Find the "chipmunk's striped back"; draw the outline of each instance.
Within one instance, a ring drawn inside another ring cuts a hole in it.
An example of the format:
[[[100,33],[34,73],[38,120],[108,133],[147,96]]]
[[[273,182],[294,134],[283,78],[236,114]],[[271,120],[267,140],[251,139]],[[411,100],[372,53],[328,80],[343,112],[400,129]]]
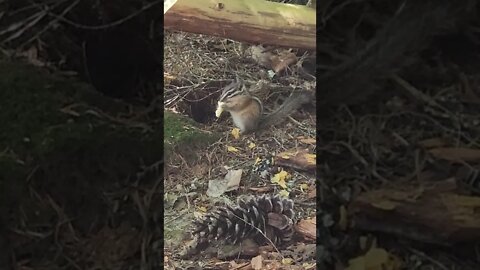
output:
[[[235,81],[224,87],[218,101],[223,101],[234,96],[242,94],[246,94],[246,91],[245,86],[242,80],[237,76],[235,80]]]

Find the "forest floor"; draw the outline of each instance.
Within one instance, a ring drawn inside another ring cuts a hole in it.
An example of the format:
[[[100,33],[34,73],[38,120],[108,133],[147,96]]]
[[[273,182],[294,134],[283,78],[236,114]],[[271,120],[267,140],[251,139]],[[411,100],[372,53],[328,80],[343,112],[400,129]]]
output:
[[[192,221],[197,217],[209,212],[217,206],[234,203],[238,197],[247,195],[256,196],[267,194],[286,196],[294,200],[296,219],[314,222],[316,205],[315,200],[315,152],[316,116],[314,107],[310,106],[296,112],[281,125],[269,128],[260,135],[255,134],[236,137],[232,134],[233,124],[227,113],[218,119],[215,116],[216,103],[222,87],[231,82],[237,74],[249,87],[262,80],[272,90],[263,96],[265,110],[269,111],[275,108],[274,100],[284,97],[295,88],[304,88],[307,82],[313,90],[316,78],[306,80],[297,75],[294,65],[282,75],[265,80],[268,69],[260,66],[252,59],[242,54],[240,43],[222,39],[189,34],[165,33],[164,70],[166,74],[165,93],[165,110],[172,112],[179,112],[196,120],[196,126],[213,134],[218,134],[218,140],[193,149],[186,154],[173,153],[165,165],[165,259],[168,268],[196,269],[247,269],[252,262],[263,260],[262,267],[275,267],[271,269],[315,269],[315,244],[313,239],[307,240],[297,238],[286,246],[245,257],[237,252],[229,256],[219,256],[219,252],[212,254],[205,253],[182,260],[175,257],[185,244]],[[233,191],[215,194],[209,191],[209,184],[224,177],[228,171],[242,170],[240,181]],[[300,166],[298,170],[291,167],[275,164],[278,154],[294,152],[310,158],[310,169]],[[280,171],[284,172],[283,183],[272,181]]]

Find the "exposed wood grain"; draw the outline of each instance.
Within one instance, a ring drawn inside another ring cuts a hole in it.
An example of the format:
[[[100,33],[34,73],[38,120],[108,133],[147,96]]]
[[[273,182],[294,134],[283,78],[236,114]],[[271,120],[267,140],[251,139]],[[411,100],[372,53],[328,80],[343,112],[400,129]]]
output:
[[[462,195],[455,193],[455,185],[453,181],[445,181],[430,187],[412,187],[401,190],[395,189],[380,189],[360,195],[352,204],[349,211],[353,218],[353,222],[358,229],[389,233],[423,242],[450,245],[460,242],[471,242],[480,240],[480,198]]]
[[[164,16],[164,28],[174,30],[222,37],[249,43],[308,49],[316,49],[316,14],[314,9],[305,6],[285,4],[265,1],[221,0],[200,1],[196,0],[178,0]]]

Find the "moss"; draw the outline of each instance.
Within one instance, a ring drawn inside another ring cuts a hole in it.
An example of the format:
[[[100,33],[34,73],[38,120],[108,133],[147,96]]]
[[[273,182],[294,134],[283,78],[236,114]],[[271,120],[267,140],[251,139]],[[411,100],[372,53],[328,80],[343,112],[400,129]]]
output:
[[[128,186],[142,168],[162,159],[163,153],[163,130],[159,126],[152,132],[147,132],[85,113],[89,109],[94,107],[112,116],[125,109],[124,104],[95,93],[89,86],[76,80],[59,77],[23,64],[0,60],[0,120],[2,127],[0,134],[0,154],[0,174],[0,223],[10,217],[18,216],[18,206],[23,204],[25,222],[35,222],[39,219],[34,212],[41,207],[30,195],[26,186],[32,187],[41,197],[48,195],[65,210],[66,216],[75,217],[75,226],[79,229],[90,230],[93,223],[100,225],[105,221],[109,203],[105,201],[105,192],[123,186]],[[81,114],[73,116],[60,110],[70,104],[81,104],[80,108],[74,108]],[[141,180],[147,185],[157,179],[158,175]],[[7,222],[15,222],[15,217]],[[19,224],[8,224],[15,227]]]
[[[169,153],[174,150],[182,154],[187,153],[192,153],[192,150],[218,140],[220,135],[216,133],[209,132],[199,129],[195,122],[189,118],[181,116],[181,115],[169,112],[165,112],[164,119],[164,137],[166,156],[169,156]],[[188,155],[188,157],[192,157],[192,155]]]

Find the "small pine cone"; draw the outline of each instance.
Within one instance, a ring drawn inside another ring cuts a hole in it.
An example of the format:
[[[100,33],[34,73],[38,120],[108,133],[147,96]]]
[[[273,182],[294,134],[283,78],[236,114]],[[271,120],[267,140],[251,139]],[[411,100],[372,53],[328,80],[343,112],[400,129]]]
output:
[[[192,253],[191,249],[198,249],[207,245],[210,240],[219,240],[224,241],[230,244],[235,244],[248,238],[254,238],[257,242],[262,244],[271,242],[276,245],[280,245],[291,240],[294,231],[293,226],[294,211],[293,210],[293,200],[282,198],[278,196],[262,195],[238,200],[237,206],[227,206],[221,207],[206,215],[200,220],[194,221],[194,228],[192,232],[194,240],[189,246],[188,254]]]

